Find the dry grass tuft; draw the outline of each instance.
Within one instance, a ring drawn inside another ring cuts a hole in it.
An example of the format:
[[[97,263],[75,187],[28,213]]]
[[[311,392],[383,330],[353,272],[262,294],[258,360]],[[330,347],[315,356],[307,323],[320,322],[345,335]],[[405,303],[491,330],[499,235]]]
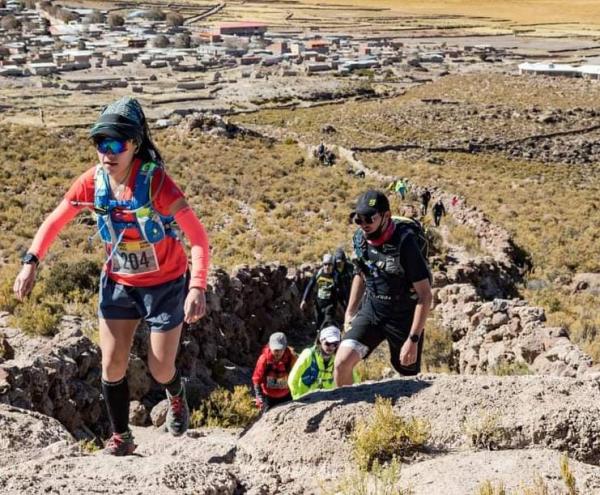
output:
[[[407,420],[395,414],[393,410],[391,400],[378,396],[375,401],[375,405],[373,413],[368,420],[363,420],[358,422],[352,436],[354,456],[359,468],[364,471],[371,470],[376,460],[381,463],[387,462],[395,458],[405,458],[423,448],[430,435],[430,426],[427,421],[417,418],[411,418]]]
[[[203,426],[229,428],[242,428],[251,424],[259,416],[259,411],[255,406],[253,398],[248,387],[244,386],[235,386],[233,392],[222,388],[215,389],[207,399],[203,400],[198,409],[194,410],[191,415],[190,424],[192,428],[197,428]]]

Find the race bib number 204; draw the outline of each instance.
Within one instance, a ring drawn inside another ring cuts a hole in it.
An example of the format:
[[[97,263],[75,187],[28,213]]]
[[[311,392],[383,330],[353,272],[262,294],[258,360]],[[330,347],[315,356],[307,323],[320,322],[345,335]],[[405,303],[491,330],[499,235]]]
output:
[[[154,272],[158,270],[159,266],[154,246],[146,241],[137,241],[135,242],[129,242],[121,243],[114,254],[112,260],[112,272],[117,274],[126,275],[136,275],[146,273]]]

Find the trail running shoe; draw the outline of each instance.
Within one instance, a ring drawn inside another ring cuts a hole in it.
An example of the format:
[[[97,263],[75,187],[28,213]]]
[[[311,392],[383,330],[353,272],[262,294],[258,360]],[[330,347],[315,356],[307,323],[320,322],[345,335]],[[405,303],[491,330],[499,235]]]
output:
[[[182,380],[182,387],[180,393],[177,395],[171,396],[167,389],[167,397],[170,402],[166,420],[167,430],[174,436],[179,436],[185,433],[188,429],[189,417],[189,410],[186,397],[185,383]]]
[[[104,454],[118,456],[124,456],[133,454],[137,446],[130,431],[129,433],[121,434],[114,433],[107,442],[103,451]]]

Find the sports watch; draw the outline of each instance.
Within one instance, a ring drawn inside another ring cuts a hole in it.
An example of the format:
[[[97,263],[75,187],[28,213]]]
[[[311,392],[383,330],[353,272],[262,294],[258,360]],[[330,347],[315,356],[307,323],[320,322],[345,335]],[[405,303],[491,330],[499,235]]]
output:
[[[39,260],[38,258],[35,254],[27,252],[22,258],[21,261],[22,266],[23,265],[28,264],[32,264],[36,266],[36,268],[39,264]]]
[[[418,343],[420,339],[420,335],[414,334],[410,334],[409,336],[410,340],[414,343]]]

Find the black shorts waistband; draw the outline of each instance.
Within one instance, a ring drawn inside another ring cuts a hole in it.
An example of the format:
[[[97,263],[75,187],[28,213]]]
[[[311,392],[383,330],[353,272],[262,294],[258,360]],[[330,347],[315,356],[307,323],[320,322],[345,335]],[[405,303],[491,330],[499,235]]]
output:
[[[378,295],[370,293],[368,293],[368,297],[376,300],[379,301],[396,302],[402,300],[402,296],[398,295]]]

